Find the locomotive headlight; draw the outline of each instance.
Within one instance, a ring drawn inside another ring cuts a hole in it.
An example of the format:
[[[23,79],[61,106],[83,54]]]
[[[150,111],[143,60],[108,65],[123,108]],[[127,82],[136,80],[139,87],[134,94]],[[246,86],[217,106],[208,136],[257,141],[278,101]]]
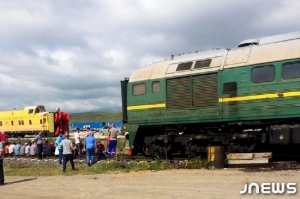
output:
[[[284,138],[285,137],[281,134],[279,137],[280,140],[283,140]]]

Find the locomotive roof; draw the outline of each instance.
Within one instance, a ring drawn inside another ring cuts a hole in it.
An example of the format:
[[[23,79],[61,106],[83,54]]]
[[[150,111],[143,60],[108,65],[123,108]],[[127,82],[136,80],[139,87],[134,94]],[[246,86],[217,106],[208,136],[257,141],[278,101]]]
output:
[[[36,106],[28,106],[23,109],[27,109],[25,110],[29,109],[34,109],[40,106],[45,107],[43,105],[40,105]]]
[[[38,106],[28,106],[23,109],[34,109]]]
[[[256,45],[251,45],[233,49],[215,49],[191,53],[180,55],[165,61],[158,62],[137,70],[132,74],[129,80],[131,82],[168,77],[172,77],[190,74],[197,74],[221,70],[228,68],[239,67],[272,62],[276,61],[300,58],[300,31],[285,34],[266,37],[254,40]],[[210,60],[210,65],[202,68],[196,68],[195,66],[197,62],[205,61],[206,60]],[[182,70],[178,71],[177,68],[180,64],[192,62],[191,67],[187,70]],[[246,40],[244,42],[248,42],[252,40]]]

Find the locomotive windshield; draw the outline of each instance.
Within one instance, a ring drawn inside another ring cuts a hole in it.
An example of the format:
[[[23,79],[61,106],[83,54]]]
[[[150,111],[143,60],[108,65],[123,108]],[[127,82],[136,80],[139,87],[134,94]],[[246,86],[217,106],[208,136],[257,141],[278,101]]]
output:
[[[37,106],[36,111],[35,109],[35,113],[47,112],[46,111],[44,106]]]

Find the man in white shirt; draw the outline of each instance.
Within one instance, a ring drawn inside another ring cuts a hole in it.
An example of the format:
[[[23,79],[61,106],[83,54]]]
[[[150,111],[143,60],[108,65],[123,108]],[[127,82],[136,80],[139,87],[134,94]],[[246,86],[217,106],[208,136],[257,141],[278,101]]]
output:
[[[9,147],[9,154],[11,157],[14,153],[15,143],[11,143]]]
[[[25,148],[25,155],[28,156],[29,156],[30,150],[30,146],[27,142],[27,144]]]
[[[74,134],[75,143],[77,152],[77,155],[80,156],[82,155],[81,146],[81,141],[79,133],[80,133],[80,129],[78,128],[77,128],[75,133]]]

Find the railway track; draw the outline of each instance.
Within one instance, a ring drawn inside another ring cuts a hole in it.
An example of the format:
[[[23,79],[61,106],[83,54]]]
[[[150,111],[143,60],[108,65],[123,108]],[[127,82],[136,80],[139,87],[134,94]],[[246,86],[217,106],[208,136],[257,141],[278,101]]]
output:
[[[287,160],[281,161],[276,159],[276,161],[271,161],[266,164],[250,164],[244,165],[246,164],[225,165],[225,169],[229,168],[233,168],[242,169],[247,172],[267,171],[286,170],[296,170],[300,169],[300,163],[296,161],[292,160]],[[135,161],[139,162],[143,161],[150,162],[158,161],[160,162],[165,160],[161,159],[156,159],[152,157],[136,156],[133,157],[125,155],[121,155],[113,158],[108,158],[104,156],[100,158],[94,157],[97,162],[113,160],[120,162],[120,164],[124,164],[126,162]],[[58,156],[51,156],[38,161],[38,158],[30,156],[10,156],[6,157],[4,162],[22,161],[31,162],[36,162],[40,161],[45,162],[57,164],[58,160]],[[173,158],[168,160],[173,166],[173,168],[180,169],[189,169],[188,159],[179,157],[177,158]],[[85,156],[74,157],[75,164],[86,164],[85,159],[86,160]]]

